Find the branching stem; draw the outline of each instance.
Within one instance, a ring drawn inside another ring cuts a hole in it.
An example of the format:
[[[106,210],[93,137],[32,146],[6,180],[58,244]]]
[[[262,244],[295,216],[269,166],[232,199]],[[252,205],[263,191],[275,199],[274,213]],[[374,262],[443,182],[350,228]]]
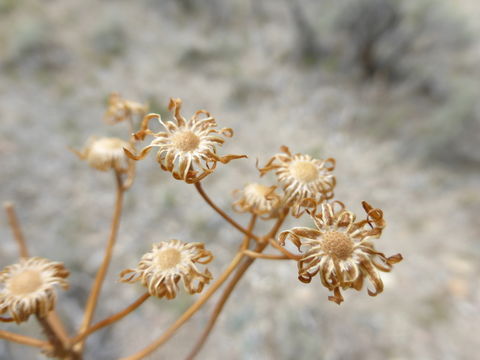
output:
[[[9,225],[11,229],[14,238],[18,245],[20,257],[25,258],[31,257],[30,256],[25,238],[16,214],[14,204],[10,202],[5,202],[4,206],[7,216]],[[49,313],[45,319],[42,319],[51,330],[54,341],[51,345],[64,347],[69,345],[68,335],[60,319],[54,310]]]
[[[115,244],[118,232],[123,205],[124,192],[125,192],[121,174],[117,171],[115,172],[116,186],[116,196],[113,216],[110,233],[103,261],[98,271],[88,299],[82,323],[77,334],[81,334],[89,328],[95,311],[102,286],[112,257]],[[84,346],[85,338],[84,338],[75,345],[75,350],[81,353]]]
[[[146,357],[171,338],[179,328],[191,318],[220,287],[228,278],[231,273],[235,270],[244,256],[240,250],[232,260],[225,271],[220,276],[207,290],[199,299],[184,312],[182,316],[175,321],[159,338],[142,350],[128,357],[121,359],[122,360],[138,360]],[[247,232],[248,235],[252,232],[256,221],[256,216],[252,216]],[[245,236],[249,238],[249,235]]]
[[[215,307],[207,325],[200,338],[187,358],[190,360],[195,357],[204,345],[228,299],[238,283],[248,269],[256,259],[255,257],[248,257],[237,270],[233,278],[232,278],[223,292]],[[283,223],[287,214],[285,211],[277,221],[269,233],[258,242],[254,252],[255,253],[261,254],[263,250],[267,247],[269,243],[267,239],[274,237]]]
[[[259,241],[259,238],[254,234],[243,227],[234,220],[214,203],[205,192],[200,182],[194,184],[196,189],[205,201],[222,217],[229,223],[238,230],[250,238],[255,239],[253,240]]]
[[[10,341],[29,346],[42,348],[43,349],[51,349],[51,345],[47,342],[43,341],[30,337],[10,332],[4,330],[0,330],[0,338]]]
[[[271,260],[290,260],[292,259],[284,255],[280,255],[266,254],[261,253],[250,250],[247,249],[242,252],[249,257],[254,258],[264,259]]]
[[[301,256],[292,253],[287,250],[279,244],[272,238],[271,237],[268,241],[272,246],[281,252],[287,257],[290,259],[294,260],[298,260],[297,261],[301,259]]]
[[[100,321],[86,330],[82,333],[78,335],[71,340],[72,344],[74,344],[82,340],[98,330],[102,329],[102,328],[110,325],[115,322],[120,320],[135,310],[145,302],[150,296],[151,294],[145,293],[134,302],[127,307],[121,311],[116,313],[101,321]]]

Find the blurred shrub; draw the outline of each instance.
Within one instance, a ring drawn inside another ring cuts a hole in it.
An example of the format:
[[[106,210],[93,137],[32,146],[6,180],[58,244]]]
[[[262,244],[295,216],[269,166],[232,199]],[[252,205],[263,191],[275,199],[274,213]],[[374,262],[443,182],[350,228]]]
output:
[[[347,37],[346,49],[346,53],[351,57],[351,61],[359,68],[363,76],[368,79],[373,77],[378,74],[382,74],[388,78],[398,76],[398,56],[402,54],[402,50],[409,43],[408,39],[398,36],[399,26],[403,16],[399,7],[395,0],[361,0],[347,4],[338,21],[338,26],[340,30],[345,32]],[[381,47],[390,44],[390,48],[382,54]],[[394,37],[396,37],[395,41],[392,41]]]
[[[115,21],[110,21],[110,22],[102,24],[96,31],[91,40],[93,51],[94,49],[96,55],[100,57],[100,59],[106,62],[110,61],[111,59],[124,54],[127,46],[127,38],[125,30],[122,24],[118,23]]]
[[[0,0],[0,15],[9,13],[11,11],[17,6],[20,1],[21,0]]]
[[[67,64],[69,59],[67,51],[55,37],[55,33],[52,28],[47,22],[37,18],[31,17],[27,17],[23,21],[16,23],[8,35],[4,52],[4,56],[0,60],[3,66],[12,71],[18,70],[23,71],[50,71],[57,70]]]
[[[325,50],[320,46],[319,37],[315,29],[306,17],[305,10],[296,0],[288,2],[290,12],[293,20],[294,30],[294,39],[292,52],[294,59],[304,65],[313,65],[319,61],[325,53]]]

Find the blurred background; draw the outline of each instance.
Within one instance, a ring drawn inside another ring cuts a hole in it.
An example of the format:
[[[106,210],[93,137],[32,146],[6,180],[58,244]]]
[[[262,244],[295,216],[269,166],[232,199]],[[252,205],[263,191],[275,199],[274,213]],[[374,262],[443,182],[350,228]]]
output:
[[[480,253],[480,69],[480,4],[474,0],[289,0],[58,1],[0,0],[0,201],[14,201],[33,254],[65,262],[71,273],[71,290],[59,294],[58,310],[71,330],[78,326],[88,291],[102,256],[109,230],[114,194],[113,175],[94,171],[68,151],[68,147],[81,148],[90,135],[128,136],[126,123],[112,127],[102,122],[108,94],[116,90],[126,98],[149,104],[151,110],[166,116],[169,96],[183,98],[185,117],[202,107],[210,111],[222,126],[233,127],[235,135],[219,153],[246,153],[250,157],[221,167],[203,183],[206,190],[219,205],[230,211],[233,190],[258,179],[254,161],[266,162],[284,144],[294,151],[338,159],[336,197],[359,214],[363,199],[383,209],[389,226],[376,246],[389,255],[400,251],[406,259],[389,274],[384,274],[385,292],[374,299],[363,292],[347,291],[341,307],[327,300],[328,293],[317,278],[310,284],[299,283],[294,262],[257,261],[240,283],[198,359],[475,359],[480,351],[480,281],[478,276]],[[209,267],[216,277],[233,256],[241,238],[202,202],[192,186],[175,180],[159,169],[152,156],[138,164],[138,178],[127,196],[118,245],[95,318],[99,320],[131,303],[144,290],[139,286],[117,283],[118,272],[134,265],[152,243],[172,238],[205,242],[217,257]],[[98,332],[87,341],[86,359],[115,359],[141,349],[158,336],[196,299],[183,293],[173,301],[153,299],[112,328]],[[184,359],[198,337],[215,302],[211,301],[167,344],[150,359]],[[4,216],[0,217],[0,267],[15,262],[18,255]],[[1,360],[43,358],[34,350],[1,341]],[[40,336],[34,320],[20,326],[4,324],[2,329]],[[286,223],[281,230],[310,223],[304,218]],[[249,217],[240,214],[237,219],[245,225]]]

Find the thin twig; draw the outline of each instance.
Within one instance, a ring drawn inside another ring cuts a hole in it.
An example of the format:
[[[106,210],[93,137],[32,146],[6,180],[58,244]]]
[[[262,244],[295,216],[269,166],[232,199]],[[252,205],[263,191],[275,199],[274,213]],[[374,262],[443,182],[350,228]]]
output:
[[[269,243],[275,248],[281,252],[287,257],[293,260],[297,260],[297,261],[301,259],[301,256],[292,253],[287,250],[279,244],[272,238],[269,238]]]
[[[122,360],[139,360],[150,354],[172,337],[178,329],[196,313],[204,304],[218,289],[227,279],[232,272],[233,272],[244,256],[240,250],[232,260],[225,271],[220,276],[195,303],[186,310],[180,318],[179,318],[159,338],[142,350],[128,357],[121,359]],[[256,217],[252,217],[247,232],[250,233],[253,229],[255,223]]]
[[[69,347],[70,342],[69,337],[65,328],[60,318],[54,309],[47,314],[47,320],[58,337],[65,346]]]
[[[114,314],[103,320],[98,322],[92,326],[82,333],[78,335],[71,340],[72,344],[74,344],[82,340],[86,337],[99,330],[102,328],[122,319],[124,317],[129,314],[143,304],[150,296],[150,294],[146,293],[140,297],[133,303],[121,311]]]
[[[251,237],[249,236],[245,236],[240,247],[240,250],[238,251],[243,251],[249,248],[250,244]],[[257,220],[257,216],[256,214],[252,214],[249,222],[248,229],[249,232],[252,232],[255,226]]]
[[[29,254],[25,239],[17,218],[15,210],[13,203],[9,202],[4,202],[4,206],[7,216],[10,228],[11,228],[14,238],[18,245],[21,258],[22,257],[29,257]]]
[[[48,342],[42,341],[41,340],[26,336],[10,332],[4,330],[0,330],[0,338],[10,341],[29,346],[42,348],[46,349],[51,348],[50,344]]]
[[[198,182],[194,184],[196,189],[205,201],[221,216],[229,223],[238,230],[247,236],[258,241],[259,241],[259,238],[240,225],[221,209],[214,203],[204,191],[200,182]]]
[[[243,254],[237,253],[228,267],[221,276],[192,306],[185,311],[181,317],[177,319],[163,335],[144,349],[131,356],[120,359],[123,360],[136,360],[141,359],[150,354],[173,336],[177,329],[181,327],[184,323],[190,319],[224,282],[235,268],[243,257]]]
[[[187,358],[189,360],[193,359],[198,353],[204,345],[227,301],[238,283],[245,273],[255,260],[255,258],[249,256],[237,270],[233,278],[232,278],[223,292],[215,307],[207,325],[202,334]],[[285,212],[277,221],[269,233],[263,238],[266,240],[267,238],[274,237],[286,217],[287,213]],[[257,243],[255,250],[256,253],[260,253],[269,245],[268,241],[261,241]]]
[[[53,328],[51,324],[46,317],[42,317],[37,315],[36,317],[38,322],[42,328],[45,335],[49,341],[53,348],[53,352],[52,355],[64,358],[69,352],[65,347],[65,345],[58,336],[56,332]]]
[[[10,202],[6,202],[4,205],[10,227],[14,238],[17,243],[19,249],[19,253],[20,257],[27,258],[30,256],[29,252],[24,235],[17,217],[15,209],[14,204]],[[47,315],[46,320],[51,328],[55,335],[62,344],[64,347],[68,342],[69,337],[60,319],[54,310]]]
[[[83,333],[90,326],[96,307],[102,286],[112,257],[119,227],[123,204],[124,190],[120,172],[115,172],[116,186],[116,196],[113,217],[110,233],[103,261],[98,271],[88,299],[82,323],[77,334]],[[84,346],[85,338],[75,345],[75,350],[81,353]]]
[[[259,253],[248,249],[243,251],[244,254],[250,257],[255,258],[273,260],[290,260],[292,259],[284,255],[279,255],[267,254]]]

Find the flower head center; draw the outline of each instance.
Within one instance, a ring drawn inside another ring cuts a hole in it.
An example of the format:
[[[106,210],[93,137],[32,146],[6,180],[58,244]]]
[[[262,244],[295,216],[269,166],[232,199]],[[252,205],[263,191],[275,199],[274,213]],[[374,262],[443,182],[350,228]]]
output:
[[[188,152],[197,149],[200,143],[200,139],[198,135],[188,129],[187,131],[182,131],[178,132],[172,136],[172,142],[175,148],[181,151]]]
[[[167,270],[173,268],[179,264],[181,260],[181,254],[179,250],[172,248],[167,248],[163,250],[162,250],[158,253],[156,258],[157,262],[157,264],[161,270]]]
[[[43,282],[40,273],[37,271],[29,269],[26,269],[15,275],[10,278],[9,284],[9,288],[10,292],[14,295],[26,295],[34,292],[40,288]]]
[[[308,183],[313,181],[318,178],[318,170],[316,166],[312,162],[306,161],[294,161],[289,167],[291,174],[299,181],[303,183]]]
[[[102,138],[96,141],[95,140],[94,147],[95,147],[104,151],[111,151],[122,150],[123,152],[123,147],[129,146],[127,145],[129,144],[120,139],[116,138]]]
[[[322,248],[326,253],[339,259],[344,260],[348,258],[352,255],[354,249],[354,245],[351,239],[345,233],[334,231],[330,231],[322,234]]]
[[[245,193],[247,196],[251,196],[257,198],[265,198],[267,194],[271,193],[272,192],[272,188],[264,185],[253,183],[251,183],[245,187]]]

